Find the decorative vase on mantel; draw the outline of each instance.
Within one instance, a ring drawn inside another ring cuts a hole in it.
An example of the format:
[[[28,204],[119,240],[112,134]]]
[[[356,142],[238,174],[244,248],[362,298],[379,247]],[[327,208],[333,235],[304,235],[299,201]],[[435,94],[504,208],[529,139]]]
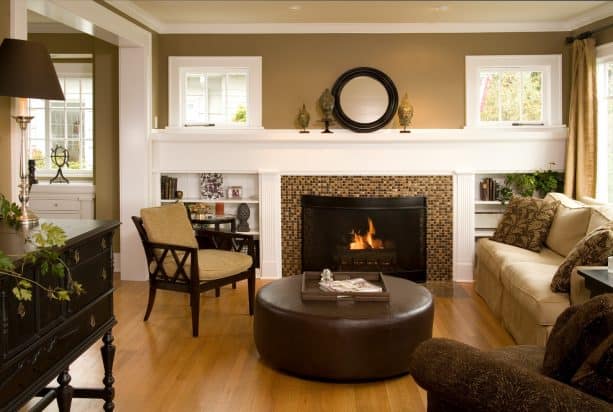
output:
[[[298,133],[310,133],[308,132],[310,131],[306,130],[309,124],[310,120],[310,115],[306,108],[305,104],[303,104],[301,109],[299,111],[297,119],[298,125],[303,129]]]
[[[414,109],[410,102],[408,98],[408,94],[405,93],[397,111],[399,119],[399,124],[404,127],[399,133],[410,133],[410,130],[407,130],[407,128],[410,124],[414,113]]]
[[[319,99],[319,103],[323,116],[322,122],[324,123],[325,127],[324,131],[321,133],[334,133],[328,128],[332,121],[332,113],[334,108],[335,102],[334,97],[328,88],[326,88],[321,95]]]

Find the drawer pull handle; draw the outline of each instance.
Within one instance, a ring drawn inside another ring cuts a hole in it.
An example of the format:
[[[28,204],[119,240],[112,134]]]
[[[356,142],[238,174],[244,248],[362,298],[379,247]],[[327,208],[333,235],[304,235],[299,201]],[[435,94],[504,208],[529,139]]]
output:
[[[77,264],[78,264],[80,260],[80,255],[78,250],[76,250],[75,249],[73,258],[76,265]]]
[[[93,313],[90,317],[90,319],[89,323],[92,329],[93,328],[97,325],[96,324],[95,315],[94,317]]]
[[[58,203],[54,203],[53,205],[54,207],[58,207]]]
[[[107,245],[106,243],[106,239],[104,237],[101,241],[101,247],[102,249],[106,249]]]
[[[101,274],[101,278],[102,280],[106,280],[107,278],[107,273],[106,268],[103,268]]]

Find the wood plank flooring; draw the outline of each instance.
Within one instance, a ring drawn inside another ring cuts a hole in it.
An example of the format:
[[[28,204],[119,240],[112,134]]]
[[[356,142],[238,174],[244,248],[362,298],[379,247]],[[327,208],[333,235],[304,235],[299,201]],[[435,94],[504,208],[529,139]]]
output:
[[[377,382],[344,384],[319,382],[298,378],[273,370],[259,360],[252,337],[252,318],[248,316],[246,282],[240,282],[236,290],[224,287],[220,298],[215,298],[212,292],[202,295],[200,338],[191,338],[191,320],[187,295],[159,291],[150,320],[145,323],[143,319],[149,285],[145,282],[116,281],[115,312],[119,323],[114,330],[117,352],[114,369],[117,411],[177,412],[206,411],[267,411],[314,412],[425,411],[427,393],[418,387],[410,375]],[[513,344],[512,340],[469,284],[434,283],[427,285],[435,294],[434,336],[451,338],[485,349]],[[99,386],[103,375],[99,352],[100,345],[95,345],[71,366],[72,384],[76,386]],[[102,402],[95,400],[74,400],[72,411],[100,411]],[[53,404],[45,410],[56,411],[57,407]],[[258,280],[257,287],[267,282]]]

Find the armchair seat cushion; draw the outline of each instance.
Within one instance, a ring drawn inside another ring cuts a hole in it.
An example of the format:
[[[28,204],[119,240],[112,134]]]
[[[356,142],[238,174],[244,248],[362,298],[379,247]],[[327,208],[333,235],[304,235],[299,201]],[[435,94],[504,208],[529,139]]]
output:
[[[243,272],[250,268],[253,262],[251,256],[244,253],[213,249],[200,249],[198,252],[199,277],[201,281],[208,281],[238,274]],[[164,260],[164,269],[169,277],[173,277],[177,269],[177,266],[172,256],[167,256]],[[188,277],[192,266],[191,265],[189,259],[184,266],[184,270]],[[184,280],[188,280],[187,276]]]
[[[200,279],[204,281],[217,279],[241,273],[249,269],[253,262],[252,257],[243,253],[212,249],[202,249],[198,251]]]

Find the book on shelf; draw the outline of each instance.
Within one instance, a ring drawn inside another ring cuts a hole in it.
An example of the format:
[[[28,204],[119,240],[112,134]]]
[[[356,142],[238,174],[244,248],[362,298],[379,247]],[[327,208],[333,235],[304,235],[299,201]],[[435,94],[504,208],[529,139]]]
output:
[[[160,180],[161,182],[161,200],[170,200],[176,198],[175,194],[177,190],[177,183],[178,179],[170,176],[162,175]]]
[[[485,201],[492,201],[497,200],[497,193],[499,185],[494,178],[489,177],[485,177],[487,178],[482,179],[479,185],[479,192],[480,200]]]

